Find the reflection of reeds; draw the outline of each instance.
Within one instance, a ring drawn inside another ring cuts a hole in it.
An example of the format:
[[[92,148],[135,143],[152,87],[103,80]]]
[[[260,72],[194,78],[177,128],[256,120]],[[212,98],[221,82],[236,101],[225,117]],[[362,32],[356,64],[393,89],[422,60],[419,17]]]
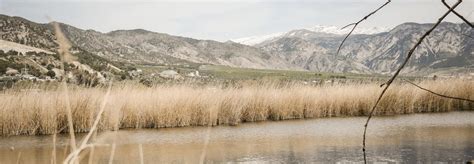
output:
[[[140,163],[140,164],[144,164],[143,152],[143,148],[142,144],[139,144],[138,148],[139,146],[139,153],[140,161],[139,159]]]
[[[51,159],[51,164],[56,164],[56,132],[54,132],[53,135],[53,147]]]
[[[120,128],[151,128],[218,125],[223,124],[234,125],[244,122],[309,118],[347,116],[359,116],[367,114],[380,89],[377,84],[369,85],[342,85],[315,87],[293,84],[281,87],[268,82],[267,84],[249,85],[239,88],[229,88],[199,87],[188,85],[164,86],[157,86],[150,88],[134,85],[117,85],[112,88],[102,117],[97,125],[97,129],[114,129],[115,124]],[[37,92],[24,92],[12,90],[0,94],[0,125],[1,135],[42,134],[53,134],[55,130],[67,126],[66,109],[66,98],[59,89]],[[455,100],[442,98],[415,88],[408,84],[394,84],[382,101],[376,115],[384,115],[426,112],[439,112],[459,110],[474,110],[474,104]],[[90,130],[92,122],[99,111],[105,97],[106,88],[75,88],[69,90],[70,103],[73,117],[72,121],[76,132],[86,132]],[[449,81],[424,81],[421,85],[441,94],[473,99],[474,94],[474,81],[451,80]]]

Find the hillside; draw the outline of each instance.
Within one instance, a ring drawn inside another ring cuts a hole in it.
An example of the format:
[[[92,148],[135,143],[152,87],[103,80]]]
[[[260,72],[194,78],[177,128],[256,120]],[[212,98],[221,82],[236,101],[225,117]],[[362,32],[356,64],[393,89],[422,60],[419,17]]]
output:
[[[344,45],[339,55],[335,54],[340,43],[344,35],[317,32],[304,29],[291,31],[279,37],[263,41],[255,46],[258,47],[271,54],[282,56],[288,62],[301,66],[305,69],[322,71],[372,73],[387,74],[395,71],[404,59],[409,50],[415,43],[420,36],[432,26],[431,24],[404,23],[389,31],[370,35],[364,34],[358,34],[350,36]],[[407,73],[418,74],[425,74],[439,71],[450,68],[457,68],[472,69],[474,62],[474,39],[468,36],[474,36],[474,30],[465,24],[457,24],[445,22],[436,28],[432,33],[416,50],[412,59],[404,71]]]
[[[224,43],[210,40],[200,40],[154,32],[141,29],[129,30],[119,30],[103,33],[92,30],[85,30],[61,23],[62,30],[72,43],[74,48],[84,53],[98,57],[111,62],[118,62],[136,65],[181,65],[206,64],[248,68],[305,70],[321,72],[377,74],[388,74],[397,69],[407,52],[421,34],[429,28],[432,24],[404,23],[390,30],[381,28],[363,29],[348,39],[339,55],[335,54],[337,48],[344,37],[343,32],[330,28],[319,26],[309,29],[294,30],[276,35],[272,35],[262,38],[253,46],[244,45],[230,41]],[[405,70],[405,73],[420,75],[426,75],[440,71],[453,70],[464,72],[470,72],[474,64],[474,40],[467,36],[474,36],[474,31],[465,24],[457,24],[444,22],[440,25],[415,52],[414,57]],[[54,52],[57,46],[51,25],[35,23],[22,18],[0,15],[0,39]]]

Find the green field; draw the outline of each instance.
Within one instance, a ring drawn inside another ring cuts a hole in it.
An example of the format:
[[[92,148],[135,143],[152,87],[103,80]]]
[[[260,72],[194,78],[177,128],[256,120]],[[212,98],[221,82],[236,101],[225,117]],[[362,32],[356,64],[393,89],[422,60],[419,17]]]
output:
[[[299,70],[286,70],[264,69],[241,68],[225,66],[217,65],[208,65],[176,66],[172,66],[156,65],[152,66],[148,65],[145,66],[143,65],[136,68],[142,69],[145,74],[158,73],[164,70],[172,69],[177,71],[181,74],[185,74],[190,72],[199,71],[201,76],[211,77],[215,79],[232,80],[249,80],[264,79],[287,80],[301,80],[324,79],[349,79],[382,78],[387,78],[387,76],[377,75],[360,74],[348,73],[337,73],[319,72]]]
[[[201,66],[200,71],[204,74],[208,74],[213,76],[217,78],[228,79],[236,79],[234,80],[243,79],[259,79],[263,78],[276,79],[286,79],[301,80],[316,79],[339,78],[355,78],[370,77],[366,75],[353,74],[345,73],[336,73],[314,72],[310,71],[288,70],[283,70],[261,69],[239,68],[224,66],[208,65],[204,65],[206,66]]]

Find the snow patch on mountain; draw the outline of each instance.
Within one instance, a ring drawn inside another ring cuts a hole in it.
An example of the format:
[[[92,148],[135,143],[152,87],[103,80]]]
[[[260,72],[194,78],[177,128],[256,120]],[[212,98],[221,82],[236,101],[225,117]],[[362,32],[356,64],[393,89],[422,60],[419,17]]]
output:
[[[241,44],[249,45],[253,46],[264,42],[285,36],[291,36],[295,34],[290,32],[294,31],[296,30],[293,30],[289,32],[282,32],[265,35],[257,36],[246,37],[242,38],[234,39],[230,40]],[[308,30],[312,32],[323,33],[341,35],[349,33],[351,29],[351,27],[350,27],[343,29],[339,28],[341,27],[331,26],[327,26],[318,25],[311,27],[307,28],[303,28],[303,30]],[[390,30],[390,28],[381,27],[377,27],[363,28],[359,27],[354,30],[353,34],[374,34],[379,33],[386,32]]]
[[[232,39],[231,41],[242,44],[247,45],[255,45],[261,43],[265,41],[270,40],[281,37],[282,36],[287,33],[285,32],[278,32],[280,33],[276,33],[265,35],[255,36],[247,37],[236,39]]]
[[[349,33],[352,28],[353,27],[349,27],[342,29],[340,27],[332,26],[327,26],[318,25],[305,29],[315,32],[319,32],[323,33],[336,34],[341,35]],[[354,30],[353,34],[374,34],[379,33],[386,32],[390,30],[389,28],[381,27],[372,27],[366,28],[358,27]]]

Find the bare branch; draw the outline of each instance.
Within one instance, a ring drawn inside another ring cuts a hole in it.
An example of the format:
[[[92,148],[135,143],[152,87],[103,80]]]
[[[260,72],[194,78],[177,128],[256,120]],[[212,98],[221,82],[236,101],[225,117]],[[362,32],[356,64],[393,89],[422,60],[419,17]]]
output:
[[[341,28],[341,30],[353,25],[357,24],[356,23],[352,23],[350,24],[349,24]]]
[[[461,19],[472,28],[474,28],[474,25],[466,19],[461,15],[454,10],[452,12],[456,15]],[[442,0],[442,2],[449,10],[450,8],[450,7],[446,2],[445,0]]]
[[[60,66],[62,70],[62,71],[66,72],[65,69],[64,62],[69,62],[74,58],[70,52],[69,53],[69,49],[71,48],[71,46],[68,40],[61,30],[60,25],[56,22],[52,22],[56,38],[57,38],[57,42],[59,46],[59,50],[58,50],[61,63]],[[62,82],[63,93],[65,97],[66,108],[68,124],[68,129],[70,137],[71,150],[74,151],[77,149],[76,140],[74,132],[74,128],[72,115],[72,111],[69,96],[67,84],[65,79],[62,79],[61,84]]]
[[[410,50],[406,58],[402,64],[392,77],[385,83],[385,87],[382,91],[370,112],[366,122],[364,126],[363,143],[363,147],[364,163],[367,163],[366,156],[366,134],[368,125],[370,121],[377,106],[385,93],[391,85],[394,80],[405,66],[406,65],[413,54],[415,50],[431,32],[445,19],[447,15],[455,9],[462,1],[463,0],[458,0],[458,2],[451,7],[450,10],[443,14],[433,26],[433,27],[426,32]]]
[[[355,24],[351,30],[345,37],[339,46],[337,51],[336,54],[337,55],[339,55],[340,50],[342,47],[344,43],[347,39],[352,33],[354,31],[358,24]]]
[[[340,29],[344,29],[350,26],[354,26],[351,31],[347,34],[339,46],[336,54],[337,56],[339,53],[339,52],[347,38],[350,36],[358,25],[360,23],[365,20],[369,17],[374,14],[378,11],[384,7],[389,3],[392,1],[390,0],[386,0],[388,1],[381,6],[367,15],[357,22],[353,23],[347,25]]]
[[[474,100],[463,98],[456,97],[450,96],[445,95],[437,93],[428,89],[422,87],[414,83],[404,79],[402,80],[420,89],[428,92],[441,97],[452,99],[460,100],[464,101],[473,102],[474,104]]]
[[[462,34],[472,39],[474,39],[474,37],[471,36],[466,34]]]

